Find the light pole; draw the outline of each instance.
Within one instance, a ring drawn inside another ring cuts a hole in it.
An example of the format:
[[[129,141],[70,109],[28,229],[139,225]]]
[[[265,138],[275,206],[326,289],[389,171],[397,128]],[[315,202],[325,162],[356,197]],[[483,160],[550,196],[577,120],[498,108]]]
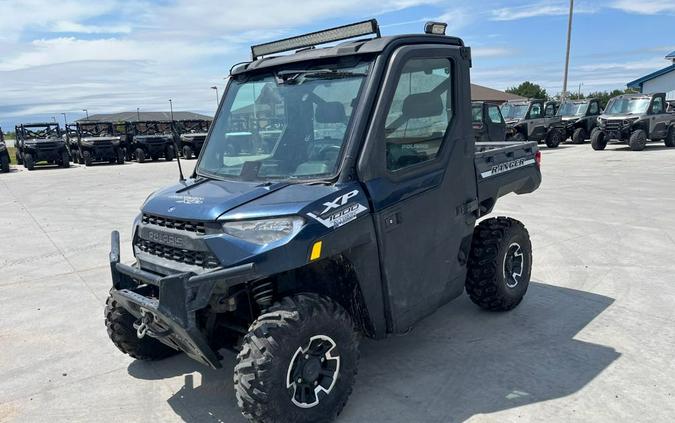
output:
[[[219,104],[219,99],[218,88],[217,86],[214,86],[210,87],[210,88],[215,90],[216,94],[217,103],[216,105],[218,108]]]
[[[61,114],[63,115],[64,121],[64,128],[68,127],[67,126],[67,118],[66,113],[62,112]]]
[[[170,109],[171,120],[173,124],[174,119],[173,115],[172,100],[173,99],[169,99]]]
[[[140,109],[141,108],[137,107],[137,121],[140,121]]]
[[[89,120],[88,109],[82,109],[82,112],[83,110],[86,114],[86,118],[87,122]]]
[[[56,123],[56,119],[55,116],[53,116],[51,117],[53,122]]]
[[[563,102],[567,95],[568,72],[569,68],[570,48],[571,40],[571,36],[573,16],[574,0],[570,0],[570,8],[568,22],[567,41],[566,54],[563,85],[562,98]]]

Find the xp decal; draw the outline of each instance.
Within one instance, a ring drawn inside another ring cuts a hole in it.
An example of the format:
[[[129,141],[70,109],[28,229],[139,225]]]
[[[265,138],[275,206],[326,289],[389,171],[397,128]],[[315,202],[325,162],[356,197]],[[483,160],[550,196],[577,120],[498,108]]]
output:
[[[360,193],[357,189],[353,191],[338,197],[332,201],[323,203],[325,208],[319,213],[307,213],[308,216],[314,219],[328,228],[337,228],[356,219],[358,215],[369,209],[358,202],[348,204],[349,200],[355,197]]]

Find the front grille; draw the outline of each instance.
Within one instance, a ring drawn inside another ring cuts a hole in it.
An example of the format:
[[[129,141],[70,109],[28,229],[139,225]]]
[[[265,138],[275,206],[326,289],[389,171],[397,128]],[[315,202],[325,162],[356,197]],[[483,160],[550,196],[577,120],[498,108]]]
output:
[[[215,268],[219,266],[218,260],[211,254],[206,252],[186,250],[168,246],[139,238],[137,238],[135,244],[138,249],[143,252],[151,255],[170,260],[189,265],[197,266],[209,269]]]
[[[621,129],[623,121],[621,120],[607,120],[605,126],[605,128],[609,131],[616,131]]]
[[[48,149],[56,148],[57,146],[57,144],[52,142],[42,142],[38,144],[39,148]]]
[[[199,235],[204,235],[206,231],[204,222],[192,221],[169,218],[142,213],[142,223],[154,225],[167,228],[186,231],[195,233]]]

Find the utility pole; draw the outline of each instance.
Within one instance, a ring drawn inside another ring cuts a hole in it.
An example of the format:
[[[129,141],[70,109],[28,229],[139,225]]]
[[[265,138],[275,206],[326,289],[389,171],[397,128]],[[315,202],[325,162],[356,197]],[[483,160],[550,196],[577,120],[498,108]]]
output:
[[[66,113],[62,112],[61,114],[63,115],[64,121],[64,130],[67,126],[67,118]]]
[[[140,121],[140,109],[141,108],[137,107],[137,121]]]
[[[573,16],[574,0],[570,0],[570,7],[568,23],[567,40],[566,54],[563,85],[562,97],[562,101],[566,100],[567,92],[568,75],[569,65],[570,51]]]
[[[173,115],[172,100],[173,99],[169,99],[170,109],[171,120],[173,124],[174,119]]]
[[[55,116],[53,116],[51,117],[53,122],[56,123],[56,119]]]
[[[214,89],[216,93],[217,104],[216,105],[218,108],[219,104],[219,100],[218,87],[216,86],[212,86],[211,89]]]
[[[88,109],[82,109],[82,112],[83,110],[86,114],[86,118],[87,122],[89,120]]]

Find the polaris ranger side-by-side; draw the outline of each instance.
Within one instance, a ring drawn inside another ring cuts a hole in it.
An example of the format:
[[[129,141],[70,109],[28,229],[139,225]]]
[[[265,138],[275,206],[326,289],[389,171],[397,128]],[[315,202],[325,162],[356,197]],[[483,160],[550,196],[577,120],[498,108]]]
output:
[[[498,141],[504,141],[506,138],[506,125],[503,118],[498,104],[484,101],[476,101],[472,103],[472,124],[474,137],[477,142]]]
[[[185,159],[191,159],[198,156],[205,140],[211,123],[211,121],[207,120],[196,119],[194,120],[183,120],[175,122],[175,128],[178,139],[177,145],[179,149],[179,151]]]
[[[112,122],[95,122],[87,121],[75,123],[75,140],[74,147],[71,140],[71,156],[77,159],[78,163],[90,166],[95,162],[107,162],[111,164],[123,164],[125,160],[125,152],[122,146],[123,136],[115,134],[114,125]],[[69,137],[72,141],[73,136],[69,134]]]
[[[138,121],[129,123],[132,134],[131,149],[133,150],[135,159],[140,163],[144,162],[146,158],[150,158],[155,161],[162,157],[167,161],[171,161],[175,157],[174,138],[174,131],[172,122],[164,121]]]
[[[8,173],[10,170],[10,159],[9,152],[5,143],[4,134],[0,127],[0,172],[4,173]]]
[[[564,138],[561,116],[556,116],[558,109],[557,103],[551,101],[537,100],[529,100],[527,101],[509,101],[501,105],[501,112],[506,123],[507,140],[514,141],[537,141],[538,143],[545,142],[548,148],[557,148]]]
[[[46,162],[49,164],[55,164],[65,168],[70,167],[70,156],[65,141],[62,137],[60,126],[56,123],[35,123],[31,124],[22,124],[15,127],[17,155],[17,164],[23,164],[26,169],[33,170],[37,162]]]
[[[562,103],[557,113],[561,117],[565,133],[564,139],[570,138],[573,144],[583,144],[590,136],[593,130],[597,125],[597,118],[601,112],[600,102],[596,99],[586,99],[582,100],[570,100]]]
[[[325,422],[333,420],[345,405],[357,375],[359,335],[380,339],[409,330],[414,324],[466,290],[473,302],[488,310],[507,311],[519,305],[528,287],[533,262],[529,234],[521,222],[504,216],[475,222],[491,212],[498,198],[509,193],[525,194],[536,190],[541,182],[540,155],[536,142],[476,143],[472,134],[470,84],[471,51],[459,38],[444,36],[445,24],[428,23],[423,34],[381,37],[375,19],[252,47],[252,62],[235,66],[192,177],[154,193],[146,200],[133,226],[134,265],[120,263],[119,233],[113,231],[110,258],[113,285],[105,312],[108,335],[120,350],[138,359],[157,360],[181,351],[207,366],[221,368],[220,348],[239,350],[234,376],[235,395],[245,417],[256,422]],[[227,146],[228,134],[239,131],[241,118],[262,122],[250,128],[270,128],[262,120],[281,123],[272,150],[254,149],[231,154]],[[323,49],[314,45],[361,37]],[[275,56],[291,49],[296,53]]]
[[[664,141],[666,146],[675,148],[675,113],[667,112],[667,105],[664,92],[655,94],[626,94],[610,99],[604,113],[597,118],[598,125],[591,134],[591,143],[594,150],[604,150],[611,139],[623,143],[628,143],[631,150],[636,151],[644,150],[648,141],[656,142]]]

